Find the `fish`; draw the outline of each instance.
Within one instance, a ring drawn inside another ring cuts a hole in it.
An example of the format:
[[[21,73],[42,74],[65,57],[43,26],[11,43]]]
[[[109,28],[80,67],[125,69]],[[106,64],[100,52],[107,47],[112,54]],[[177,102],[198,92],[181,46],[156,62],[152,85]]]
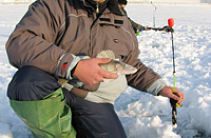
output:
[[[132,74],[138,71],[137,70],[135,67],[134,67],[130,65],[116,59],[115,58],[114,52],[111,50],[105,50],[101,51],[101,52],[97,54],[96,58],[109,58],[111,59],[110,62],[103,64],[99,64],[100,67],[106,71],[119,75],[127,75]],[[58,81],[61,85],[63,87],[67,87],[68,85],[68,80],[60,78]],[[103,82],[108,82],[114,79],[110,79],[104,78]],[[82,59],[90,59],[90,57],[86,56]]]
[[[105,64],[99,64],[100,67],[106,71],[111,72],[109,73],[114,73],[118,75],[124,75],[135,74],[133,73],[137,72],[137,68],[134,67],[130,65],[116,59],[115,58],[114,52],[111,50],[104,50],[99,53],[98,53],[96,57],[99,58],[109,58],[111,59],[110,62],[109,62]]]

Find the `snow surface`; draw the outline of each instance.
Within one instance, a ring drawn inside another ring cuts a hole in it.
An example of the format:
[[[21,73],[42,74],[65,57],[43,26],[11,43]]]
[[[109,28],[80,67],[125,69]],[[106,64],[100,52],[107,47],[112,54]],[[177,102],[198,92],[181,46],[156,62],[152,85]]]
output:
[[[122,93],[115,103],[115,109],[126,131],[128,138],[184,138],[201,137],[206,138],[211,137],[211,117],[210,113],[211,105],[211,22],[211,9],[210,5],[187,6],[169,5],[157,5],[157,9],[155,13],[155,27],[161,27],[167,24],[167,20],[170,18],[174,18],[175,26],[173,27],[175,31],[174,36],[175,53],[176,75],[176,87],[185,93],[186,98],[182,104],[181,108],[178,108],[178,127],[173,129],[171,122],[171,107],[168,99],[160,96],[156,97],[145,93],[140,92],[130,87],[128,87],[126,91]],[[32,136],[29,130],[16,115],[10,106],[6,93],[8,84],[15,73],[16,69],[9,64],[5,50],[5,44],[9,36],[15,27],[16,24],[21,18],[27,9],[29,5],[0,5],[0,91],[0,138],[31,138]],[[170,86],[173,86],[173,75],[171,34],[151,31],[146,31],[137,36],[139,43],[139,47],[141,51],[139,58],[148,66],[157,71]],[[130,4],[126,6],[129,16],[135,21],[144,25],[153,26],[153,15],[154,7],[151,5],[138,5]]]

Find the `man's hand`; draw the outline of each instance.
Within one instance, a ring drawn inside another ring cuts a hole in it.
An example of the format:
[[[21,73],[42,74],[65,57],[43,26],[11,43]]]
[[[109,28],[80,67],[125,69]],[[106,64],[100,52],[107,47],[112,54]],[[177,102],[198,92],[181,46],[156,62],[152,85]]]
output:
[[[81,60],[79,61],[73,74],[73,76],[78,78],[78,79],[86,84],[91,85],[95,84],[95,83],[103,81],[104,78],[111,79],[117,79],[118,77],[118,75],[117,74],[113,74],[104,70],[101,68],[100,68],[99,64],[104,64],[109,62],[110,60],[109,58],[103,59],[95,58],[91,58],[93,59],[89,59]]]
[[[176,88],[175,89],[175,94],[173,94],[173,90],[174,88],[173,87],[165,86],[164,89],[163,87],[159,93],[159,95],[170,98],[177,100],[177,102],[180,106],[183,100],[184,102],[185,95],[184,97],[184,93],[183,93]]]

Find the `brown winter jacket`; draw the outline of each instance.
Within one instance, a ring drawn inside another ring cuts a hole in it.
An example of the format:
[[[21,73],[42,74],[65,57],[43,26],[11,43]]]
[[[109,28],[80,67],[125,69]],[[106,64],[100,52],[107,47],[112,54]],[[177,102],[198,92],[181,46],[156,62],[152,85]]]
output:
[[[83,55],[87,55],[94,58],[100,51],[110,49],[114,51],[115,57],[137,68],[139,70],[135,74],[126,76],[129,85],[142,91],[146,92],[147,88],[160,77],[160,76],[151,69],[147,67],[138,59],[138,55],[140,54],[137,40],[130,23],[127,17],[114,14],[107,7],[97,19],[96,12],[89,5],[85,5],[82,0],[39,0],[32,4],[29,8],[27,12],[18,24],[8,40],[6,44],[6,48],[10,63],[14,66],[18,68],[26,66],[35,66],[51,74],[55,74],[56,71],[60,77],[65,78],[67,73],[67,68],[62,68],[63,65],[69,66],[72,62],[73,58],[72,54],[78,56]],[[64,55],[60,62],[58,61]]]

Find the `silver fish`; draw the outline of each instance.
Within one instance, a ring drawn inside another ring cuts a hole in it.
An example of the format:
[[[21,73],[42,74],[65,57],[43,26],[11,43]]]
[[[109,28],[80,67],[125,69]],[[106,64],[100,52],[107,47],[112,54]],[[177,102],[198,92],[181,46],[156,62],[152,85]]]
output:
[[[108,63],[104,64],[99,64],[100,67],[105,70],[109,72],[114,73],[118,75],[126,75],[135,73],[137,70],[136,68],[121,61],[115,59],[115,55],[114,55],[113,51],[109,50],[103,50],[105,51],[101,51],[97,56],[97,58],[109,58],[112,60]]]
[[[111,72],[109,73],[114,73],[118,75],[126,75],[135,73],[137,70],[136,68],[121,61],[116,60],[113,51],[109,50],[104,50],[97,54],[97,58],[109,58],[112,60],[108,63],[104,64],[99,64],[100,67],[106,71]],[[64,79],[61,79],[61,77],[58,81],[62,86],[63,87],[67,87],[68,85],[68,80]],[[112,80],[113,79],[106,79],[106,78],[102,81],[107,82],[108,82]],[[82,59],[87,59],[91,58],[87,56]]]

